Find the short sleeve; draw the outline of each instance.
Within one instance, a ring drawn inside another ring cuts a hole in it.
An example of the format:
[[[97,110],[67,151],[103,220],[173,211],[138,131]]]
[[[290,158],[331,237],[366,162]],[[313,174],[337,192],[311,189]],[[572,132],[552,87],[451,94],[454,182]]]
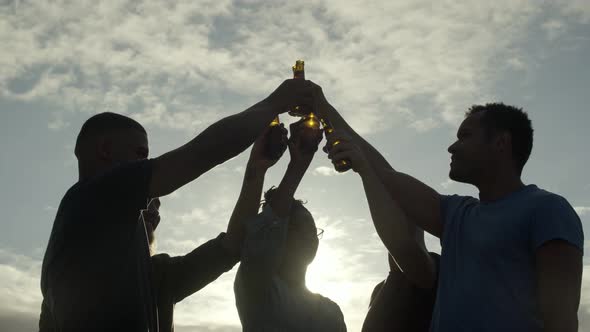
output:
[[[584,236],[581,221],[572,206],[568,203],[566,199],[558,195],[552,194],[543,199],[536,207],[533,216],[531,227],[531,245],[533,250],[535,250],[545,243],[552,240],[563,240],[573,245],[583,251]]]
[[[443,235],[446,233],[447,229],[451,229],[453,221],[461,215],[461,211],[469,200],[473,200],[475,198],[468,196],[461,196],[456,194],[454,195],[440,195],[440,211],[441,221],[443,224]],[[441,236],[440,239],[442,244],[443,240],[443,236]]]

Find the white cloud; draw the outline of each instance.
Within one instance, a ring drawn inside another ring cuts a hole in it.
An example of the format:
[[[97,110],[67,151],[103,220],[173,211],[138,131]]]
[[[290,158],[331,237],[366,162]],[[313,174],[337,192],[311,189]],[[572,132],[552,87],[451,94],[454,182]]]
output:
[[[449,189],[455,182],[453,180],[449,179],[445,180],[445,181],[440,183],[440,186],[445,189]]]
[[[0,313],[9,315],[12,313],[25,313],[34,315],[38,315],[40,311],[42,298],[40,288],[40,278],[41,262],[28,256],[17,254],[9,250],[0,247]]]
[[[548,40],[553,40],[555,39],[564,33],[566,28],[565,24],[561,21],[552,19],[542,24],[542,29],[546,32]]]
[[[526,37],[524,33],[528,23],[541,11],[533,0],[516,2],[508,0],[462,4],[446,1],[433,4],[429,1],[380,1],[369,6],[362,2],[329,0],[310,3],[282,2],[267,7],[263,2],[197,1],[176,3],[148,1],[99,3],[87,0],[74,3],[40,1],[15,3],[0,9],[0,36],[5,50],[0,57],[0,97],[24,100],[48,100],[70,111],[94,112],[108,110],[133,114],[142,121],[167,128],[197,130],[226,114],[232,113],[270,92],[284,78],[288,77],[291,63],[299,57],[307,60],[309,78],[321,84],[331,100],[345,115],[361,133],[384,130],[401,121],[421,131],[432,129],[442,120],[455,122],[472,102],[488,95],[496,74],[494,60],[509,54],[512,58],[520,52],[515,46]],[[30,77],[26,90],[18,92],[14,86],[23,76]],[[578,1],[567,10],[576,12],[587,7]],[[414,103],[416,97],[429,106],[418,109]]]
[[[65,122],[64,120],[60,118],[57,118],[48,123],[48,128],[55,131],[58,131],[64,128],[69,126],[70,124],[69,122]]]
[[[340,173],[333,169],[335,168],[332,167],[324,166],[320,166],[316,168],[315,168],[312,173],[313,175],[324,176],[333,176],[340,175]]]
[[[590,23],[590,3],[586,0],[560,0],[558,2],[560,6],[563,13],[578,20],[581,23]]]
[[[417,120],[411,123],[410,127],[418,131],[419,132],[425,132],[437,127],[440,125],[439,122],[431,117],[428,117],[428,118]]]
[[[578,206],[576,207],[574,207],[574,209],[579,216],[585,216],[586,214],[590,214],[590,207]]]

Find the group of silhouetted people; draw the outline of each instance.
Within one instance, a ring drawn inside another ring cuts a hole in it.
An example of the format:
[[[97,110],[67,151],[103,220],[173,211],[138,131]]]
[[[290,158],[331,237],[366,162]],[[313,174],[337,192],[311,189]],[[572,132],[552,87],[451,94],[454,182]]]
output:
[[[206,286],[240,262],[234,285],[235,302],[244,331],[347,331],[343,315],[337,303],[306,288],[306,270],[318,251],[320,231],[303,202],[293,197],[323,138],[323,132],[297,121],[287,130],[281,123],[279,135],[272,135],[269,125],[279,114],[303,104],[334,127],[323,149],[334,164],[345,161],[361,178],[375,230],[384,245],[390,273],[373,291],[362,331],[424,331],[443,332],[476,331],[577,331],[584,241],[580,219],[565,198],[521,181],[521,173],[532,151],[533,129],[527,114],[518,108],[498,103],[471,106],[459,128],[456,141],[448,149],[451,156],[450,179],[476,186],[480,198],[440,194],[415,178],[395,170],[375,148],[355,132],[327,100],[319,86],[305,79],[288,79],[266,98],[244,111],[215,122],[187,144],[150,160],[146,130],[136,121],[116,113],[100,113],[89,118],[82,127],[76,141],[75,154],[78,160],[79,180],[65,194],[58,209],[43,262],[41,282],[43,300],[39,325],[40,331],[174,331],[173,316],[175,304]],[[252,146],[238,199],[225,231],[184,256],[173,257],[153,250],[154,233],[160,221],[158,198],[169,194]],[[288,149],[290,160],[280,183],[264,192],[265,174]],[[424,230],[440,239],[442,254],[428,252],[424,240]],[[268,154],[268,146],[274,146],[279,154]]]

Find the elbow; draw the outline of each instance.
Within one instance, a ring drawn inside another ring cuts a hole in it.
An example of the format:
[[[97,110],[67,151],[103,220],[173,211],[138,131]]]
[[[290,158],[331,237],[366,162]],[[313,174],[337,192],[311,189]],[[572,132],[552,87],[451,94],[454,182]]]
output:
[[[415,242],[408,241],[410,242],[404,246],[397,246],[390,251],[405,277],[413,284],[417,287],[423,289],[431,289],[436,287],[437,273],[435,264],[429,253],[419,248]]]

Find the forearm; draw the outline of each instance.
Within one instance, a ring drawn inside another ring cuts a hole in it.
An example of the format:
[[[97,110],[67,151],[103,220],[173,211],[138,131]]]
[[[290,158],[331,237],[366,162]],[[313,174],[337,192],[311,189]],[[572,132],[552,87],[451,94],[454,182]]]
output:
[[[260,199],[262,194],[266,169],[261,169],[249,164],[246,169],[240,194],[229,221],[227,229],[227,234],[222,244],[229,250],[238,255],[243,242],[245,230],[245,222],[258,214]]]
[[[375,226],[377,233],[388,250],[409,280],[423,288],[431,288],[435,279],[434,265],[426,249],[419,245],[415,238],[415,227],[408,219],[405,213],[391,197],[378,177],[370,168],[361,175],[373,222]]]
[[[160,197],[168,194],[188,183],[214,167],[234,157],[249,147],[278,113],[278,108],[265,99],[244,111],[227,117],[218,121],[210,126],[192,140],[184,145],[155,159],[155,164],[149,194],[153,197]]]
[[[310,163],[294,163],[292,162],[288,164],[287,170],[276,191],[275,196],[271,202],[271,206],[276,215],[280,217],[285,217],[289,215],[290,210],[293,198],[296,191]]]
[[[349,135],[355,144],[359,146],[371,166],[381,181],[385,186],[388,192],[397,202],[408,216],[412,223],[434,235],[439,236],[442,232],[442,227],[440,221],[440,210],[439,195],[435,190],[418,180],[406,174],[396,171],[378,151],[368,142],[354,131],[333,106],[324,100],[323,105],[324,112],[336,129],[345,131]]]

